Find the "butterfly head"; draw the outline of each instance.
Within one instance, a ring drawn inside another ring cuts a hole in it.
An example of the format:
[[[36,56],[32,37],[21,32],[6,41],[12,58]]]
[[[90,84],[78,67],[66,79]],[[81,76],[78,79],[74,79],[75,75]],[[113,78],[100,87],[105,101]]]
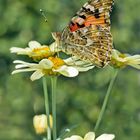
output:
[[[60,47],[61,34],[60,32],[52,32],[52,36],[54,39],[58,47]]]

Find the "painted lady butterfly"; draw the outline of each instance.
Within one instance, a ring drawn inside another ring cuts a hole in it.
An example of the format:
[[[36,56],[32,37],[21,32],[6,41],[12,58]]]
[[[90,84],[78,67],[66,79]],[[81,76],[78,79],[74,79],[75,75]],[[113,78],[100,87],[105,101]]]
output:
[[[99,67],[103,67],[107,65],[110,61],[111,60],[112,48],[113,44],[112,37],[110,30],[110,13],[112,9],[113,1],[114,0],[91,0],[86,3],[83,6],[76,14],[71,20],[69,24],[63,31],[59,37],[60,37],[60,47],[61,45],[63,51],[74,56],[77,56],[79,59],[88,61],[89,62],[94,64]]]

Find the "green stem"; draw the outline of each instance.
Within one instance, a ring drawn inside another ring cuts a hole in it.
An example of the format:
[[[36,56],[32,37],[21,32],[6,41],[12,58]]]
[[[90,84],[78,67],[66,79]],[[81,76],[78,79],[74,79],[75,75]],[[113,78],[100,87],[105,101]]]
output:
[[[50,116],[49,109],[49,101],[48,94],[47,85],[47,81],[45,77],[44,76],[42,80],[43,84],[43,86],[45,101],[45,107],[47,119],[47,127],[48,125],[47,130],[47,140],[51,140],[51,132],[50,121],[49,114]]]
[[[109,86],[107,92],[105,96],[101,110],[98,118],[95,126],[94,131],[98,131],[96,130],[98,129],[101,122],[103,116],[108,102],[109,96],[110,96],[113,85],[118,73],[118,69],[115,69],[114,72],[113,76],[109,84]]]
[[[52,109],[53,123],[53,140],[56,140],[57,136],[56,122],[56,88],[57,78],[58,77],[55,76],[51,77],[52,93]]]

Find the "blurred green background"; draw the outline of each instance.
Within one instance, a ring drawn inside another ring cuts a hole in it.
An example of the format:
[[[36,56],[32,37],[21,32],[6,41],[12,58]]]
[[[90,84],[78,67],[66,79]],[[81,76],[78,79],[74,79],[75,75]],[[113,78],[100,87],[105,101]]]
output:
[[[10,0],[0,0],[0,140],[37,140],[41,139],[41,136],[37,136],[33,128],[32,119],[34,115],[44,113],[44,103],[41,79],[32,83],[29,78],[30,74],[19,74],[11,76],[11,72],[14,68],[12,61],[23,57],[17,56],[9,53],[9,48],[13,46],[22,47],[26,47],[30,40],[36,40],[43,44],[49,44],[54,41],[51,36],[51,32],[56,31],[61,31],[66,26],[70,19],[75,13],[87,0]],[[57,93],[57,119],[58,133],[60,134],[63,129],[68,127],[75,126],[71,133],[84,135],[87,132],[93,130],[96,121],[103,101],[112,72],[110,66],[103,69],[96,68],[86,73],[81,73],[77,78],[69,78],[59,77]],[[97,135],[106,132],[116,134],[116,140],[140,140],[140,71],[128,67],[120,71],[112,91],[112,94],[109,101],[108,107]],[[112,32],[114,39],[114,46],[121,51],[133,54],[140,53],[140,0],[131,1],[133,0],[116,0],[111,17],[112,23]],[[48,23],[45,22],[39,11],[40,8],[45,10],[48,19]]]

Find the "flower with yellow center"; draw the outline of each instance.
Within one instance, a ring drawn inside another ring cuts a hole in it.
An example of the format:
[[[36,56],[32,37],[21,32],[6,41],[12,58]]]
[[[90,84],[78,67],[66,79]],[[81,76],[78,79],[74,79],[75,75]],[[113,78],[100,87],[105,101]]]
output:
[[[134,55],[132,56],[128,54],[123,54],[118,51],[114,49],[113,48],[111,63],[112,66],[118,68],[122,68],[127,66],[128,65],[135,68],[140,69],[140,55]]]
[[[89,132],[83,137],[85,138],[80,137],[82,136],[74,135],[68,138],[63,139],[66,140],[113,140],[115,137],[115,135],[111,134],[103,134],[100,136],[96,138],[95,137],[95,133],[93,132]]]
[[[33,125],[37,134],[42,134],[46,132],[48,127],[47,120],[47,116],[44,114],[40,115],[38,115],[34,116],[33,121]],[[51,114],[49,117],[50,121],[50,125],[52,129],[52,117]]]
[[[38,63],[30,63],[19,60],[16,60],[12,63],[18,64],[14,67],[17,69],[13,71],[12,74],[18,73],[22,72],[35,71],[31,76],[30,79],[33,81],[39,79],[44,76],[47,75],[54,75],[61,74],[67,77],[74,77],[78,75],[79,71],[81,72],[83,71],[87,71],[93,68],[94,66],[87,64],[79,60],[77,60],[70,58],[64,60],[60,58],[56,57],[50,57],[47,59],[43,59]],[[78,65],[78,66],[74,64],[77,63]],[[75,62],[72,62],[73,61]]]
[[[41,45],[39,42],[35,41],[30,41],[28,44],[29,47],[25,48],[21,48],[15,47],[10,48],[11,53],[16,53],[20,55],[27,55],[35,60],[40,60],[44,58],[47,58],[54,55],[57,51],[58,53],[57,45],[56,47],[56,42],[53,43],[49,46],[45,45]]]

